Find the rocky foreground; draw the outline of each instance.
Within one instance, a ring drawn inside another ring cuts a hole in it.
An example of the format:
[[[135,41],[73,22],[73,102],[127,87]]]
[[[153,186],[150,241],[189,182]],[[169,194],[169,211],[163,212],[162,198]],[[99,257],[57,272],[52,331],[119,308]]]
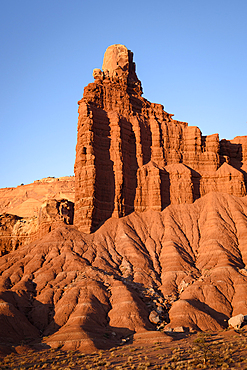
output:
[[[106,349],[130,343],[139,346],[155,343],[166,344],[180,335],[191,335],[196,331],[219,331],[227,328],[229,317],[242,314],[243,324],[247,311],[247,198],[246,194],[247,176],[247,137],[238,137],[231,141],[219,140],[218,135],[203,137],[199,129],[177,121],[159,105],[151,103],[142,97],[141,83],[136,76],[132,53],[122,45],[114,45],[106,51],[102,69],[94,70],[95,82],[85,88],[83,99],[79,103],[78,138],[74,177],[48,178],[15,188],[0,189],[0,350],[7,352],[24,345],[37,350],[49,348],[90,352],[99,349]]]
[[[169,341],[164,343],[148,339],[137,345],[133,343],[129,343],[123,346],[112,347],[110,350],[100,350],[88,354],[75,350],[65,351],[59,348],[45,349],[42,351],[36,351],[25,345],[16,346],[16,354],[8,354],[0,363],[1,369],[6,370],[12,369],[27,368],[31,370],[44,368],[58,370],[104,369],[127,370],[135,369],[139,370],[158,369],[162,370],[169,369],[185,369],[189,370],[200,369],[235,369],[246,369],[246,348],[247,336],[246,328],[236,331],[232,330],[215,333],[181,334],[171,335]]]

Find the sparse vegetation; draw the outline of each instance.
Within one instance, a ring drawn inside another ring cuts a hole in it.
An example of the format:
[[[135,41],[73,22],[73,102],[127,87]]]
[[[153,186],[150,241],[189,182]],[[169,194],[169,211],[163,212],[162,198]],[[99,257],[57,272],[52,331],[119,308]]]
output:
[[[128,345],[114,348],[104,351],[100,350],[89,354],[85,354],[78,351],[64,351],[58,348],[36,352],[32,350],[23,352],[23,354],[18,354],[12,353],[0,359],[0,370],[22,370],[46,369],[57,370],[70,370],[95,369],[102,370],[113,369],[120,370],[125,369],[142,370],[157,369],[161,370],[170,369],[185,369],[189,370],[202,369],[243,369],[247,368],[247,350],[246,343],[247,327],[239,331],[223,331],[220,333],[202,333],[185,336],[179,340],[175,340],[170,343],[159,343],[159,345],[153,343],[149,343],[145,346]]]

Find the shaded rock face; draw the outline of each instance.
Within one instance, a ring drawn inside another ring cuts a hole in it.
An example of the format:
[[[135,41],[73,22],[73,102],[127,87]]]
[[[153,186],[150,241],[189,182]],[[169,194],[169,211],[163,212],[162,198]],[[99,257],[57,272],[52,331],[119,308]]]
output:
[[[242,197],[246,194],[247,166],[247,137],[238,137],[231,141],[225,140],[219,141],[218,134],[203,137],[198,127],[190,127],[184,122],[180,122],[172,119],[173,115],[165,112],[162,105],[151,103],[142,97],[142,88],[135,71],[132,52],[122,45],[113,45],[106,49],[102,69],[95,69],[93,73],[95,81],[84,88],[84,96],[79,102],[78,137],[76,150],[75,173],[75,224],[79,230],[88,233],[93,232],[110,217],[122,217],[134,211],[140,212],[151,209],[160,211],[170,204],[191,203],[200,197],[212,191],[223,192]]]

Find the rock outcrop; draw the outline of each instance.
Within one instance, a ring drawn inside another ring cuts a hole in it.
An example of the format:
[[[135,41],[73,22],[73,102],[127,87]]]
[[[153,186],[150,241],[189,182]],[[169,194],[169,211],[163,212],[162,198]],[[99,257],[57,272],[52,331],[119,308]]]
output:
[[[64,199],[60,200],[52,199],[53,200],[48,200],[41,205],[38,216],[28,217],[22,217],[10,214],[6,214],[0,215],[0,256],[5,254],[22,246],[28,244],[33,241],[41,238],[45,235],[50,232],[60,224],[66,224],[70,225],[73,224],[74,208],[74,203]]]
[[[24,218],[16,215],[8,214],[2,214],[0,217],[0,256],[10,252],[10,251],[15,250],[23,245],[27,244],[31,242],[33,236],[37,235],[38,230],[38,226],[37,217]]]
[[[230,318],[228,321],[229,328],[230,327],[232,327],[236,329],[240,329],[245,320],[245,316],[243,314],[239,314],[235,316]]]
[[[200,197],[212,191],[223,192],[241,197],[246,195],[247,137],[237,137],[231,141],[225,140],[219,141],[218,134],[203,137],[198,127],[190,127],[187,123],[174,120],[171,114],[165,112],[162,105],[151,103],[142,97],[142,88],[135,71],[132,52],[122,45],[113,45],[106,49],[102,69],[95,69],[93,73],[95,81],[84,88],[84,96],[79,102],[78,135],[75,166],[75,224],[79,230],[88,233],[93,232],[110,217],[122,217],[134,211],[143,211],[151,209],[160,211],[170,204],[191,203]]]
[[[0,189],[0,256],[18,248],[42,237],[58,225],[58,223],[73,224],[74,210],[74,177],[65,177],[61,178],[47,178],[38,180],[31,184],[18,186],[17,188],[10,188]]]
[[[30,184],[17,186],[16,188],[4,188],[0,189],[0,214],[6,213],[16,215],[20,217],[29,217],[38,216],[42,204],[46,201],[52,199],[58,199],[56,200],[66,199],[71,202],[74,202],[75,190],[75,180],[74,176],[67,176],[63,177],[57,178],[50,177],[37,180]]]

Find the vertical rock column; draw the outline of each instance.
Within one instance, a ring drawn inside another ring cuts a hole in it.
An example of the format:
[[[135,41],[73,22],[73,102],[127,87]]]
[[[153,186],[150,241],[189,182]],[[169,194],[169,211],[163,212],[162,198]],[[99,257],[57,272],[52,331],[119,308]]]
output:
[[[135,130],[130,120],[133,115],[133,110],[140,111],[142,104],[140,98],[142,93],[141,84],[135,73],[135,65],[133,61],[133,54],[124,45],[112,45],[105,53],[102,70],[98,69],[94,70],[93,75],[96,80],[85,88],[83,97],[79,104],[78,136],[76,152],[75,173],[76,192],[75,199],[75,216],[74,223],[80,231],[90,233],[94,231],[112,216],[117,217],[122,217],[134,211],[134,202],[137,183],[136,174],[138,166],[137,161],[137,149],[138,157],[142,158],[141,145],[137,145],[136,138],[140,137],[140,129],[138,125],[138,119],[133,119]]]
[[[74,167],[75,177],[75,207],[74,224],[81,230],[87,233],[90,233],[92,229],[92,221],[94,209],[96,173],[95,162],[95,154],[93,145],[94,141],[93,122],[93,114],[88,105],[84,102],[80,100],[79,105],[78,133],[77,140],[75,169]]]

